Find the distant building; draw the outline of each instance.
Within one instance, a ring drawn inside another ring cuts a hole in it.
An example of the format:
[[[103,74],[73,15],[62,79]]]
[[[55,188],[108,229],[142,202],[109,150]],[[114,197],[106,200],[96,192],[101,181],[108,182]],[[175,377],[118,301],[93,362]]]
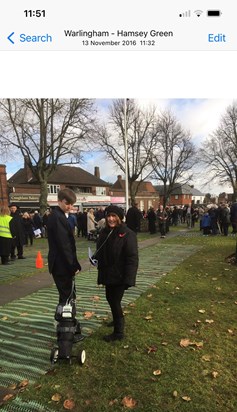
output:
[[[187,184],[183,184],[176,183],[173,188],[168,198],[168,200],[167,205],[172,206],[183,206],[191,203],[196,205],[199,204],[203,204],[205,196],[205,195],[198,190],[194,188],[194,187]],[[155,186],[156,190],[159,192],[161,205],[162,203],[163,205],[164,195],[164,187],[165,186],[161,185],[159,186]]]
[[[192,203],[195,205],[202,205],[204,203],[205,199],[205,194],[204,194],[197,189],[193,187],[191,187],[192,197]]]
[[[134,182],[135,185],[139,185],[138,190],[136,196],[136,203],[138,203],[138,207],[141,211],[145,210],[146,212],[151,206],[155,208],[153,209],[158,209],[159,203],[160,201],[159,194],[151,182],[146,181],[142,182]],[[113,203],[115,198],[125,198],[125,181],[121,175],[117,175],[117,180],[111,187],[110,192],[111,196],[111,200]]]
[[[57,205],[57,194],[60,189],[69,188],[76,192],[77,197],[77,201],[75,205],[81,208],[105,206],[109,205],[111,202],[109,191],[110,184],[100,179],[100,172],[98,167],[95,167],[94,175],[78,167],[58,165],[55,170],[50,176],[48,180],[48,194],[47,201],[49,206],[53,206]],[[24,209],[35,209],[39,208],[40,185],[33,176],[29,168],[25,164],[24,168],[19,169],[8,181],[9,201],[17,204]]]

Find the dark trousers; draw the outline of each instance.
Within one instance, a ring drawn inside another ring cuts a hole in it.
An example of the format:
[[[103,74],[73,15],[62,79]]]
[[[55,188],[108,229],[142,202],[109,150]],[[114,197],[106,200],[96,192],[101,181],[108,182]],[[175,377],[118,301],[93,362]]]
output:
[[[18,257],[22,257],[23,255],[23,246],[21,244],[17,243],[15,239],[13,239],[12,242],[11,250],[10,254],[12,258],[15,257],[15,248],[17,248],[17,255]]]
[[[124,285],[106,285],[106,298],[110,306],[114,322],[118,319],[123,318],[123,312],[122,308],[121,303],[124,293]]]
[[[76,299],[76,289],[74,284],[74,289],[72,292],[73,282],[73,278],[71,275],[67,274],[62,274],[53,272],[52,274],[54,281],[59,293],[59,304],[64,305],[69,298],[72,293],[71,299]]]

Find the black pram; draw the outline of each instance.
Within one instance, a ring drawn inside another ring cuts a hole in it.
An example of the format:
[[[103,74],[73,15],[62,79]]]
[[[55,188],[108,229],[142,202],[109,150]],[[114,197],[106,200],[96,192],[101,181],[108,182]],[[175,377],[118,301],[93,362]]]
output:
[[[72,290],[70,295],[67,300],[65,305],[57,305],[55,315],[55,319],[58,323],[56,328],[57,340],[58,347],[52,349],[50,359],[51,363],[55,363],[59,360],[68,360],[71,364],[72,353],[72,349],[73,343],[76,343],[84,339],[81,333],[80,323],[76,318],[76,303],[75,299],[76,295],[75,288],[75,278],[73,278],[72,286]],[[83,350],[77,356],[78,360],[82,365],[85,361],[85,351]]]

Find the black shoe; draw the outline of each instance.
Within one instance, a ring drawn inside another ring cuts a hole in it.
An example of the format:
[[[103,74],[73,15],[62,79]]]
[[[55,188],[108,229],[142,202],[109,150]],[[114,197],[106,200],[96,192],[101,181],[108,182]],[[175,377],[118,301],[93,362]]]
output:
[[[16,256],[11,256],[11,258],[9,258],[13,261],[16,260]]]
[[[115,341],[118,340],[120,341],[121,340],[125,337],[124,336],[122,333],[112,333],[112,334],[104,336],[103,339],[104,341],[109,342]]]
[[[2,263],[2,265],[11,265],[13,263],[11,262],[4,262],[6,263]]]
[[[27,258],[23,256],[19,256],[18,259],[25,259]]]

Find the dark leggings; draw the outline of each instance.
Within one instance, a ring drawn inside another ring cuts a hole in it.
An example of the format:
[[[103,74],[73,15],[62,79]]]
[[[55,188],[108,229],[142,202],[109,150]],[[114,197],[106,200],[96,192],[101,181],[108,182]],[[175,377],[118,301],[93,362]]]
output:
[[[124,294],[124,289],[125,291],[124,285],[106,285],[106,298],[110,306],[113,318],[115,320],[123,317],[123,312],[121,304],[122,299]]]

